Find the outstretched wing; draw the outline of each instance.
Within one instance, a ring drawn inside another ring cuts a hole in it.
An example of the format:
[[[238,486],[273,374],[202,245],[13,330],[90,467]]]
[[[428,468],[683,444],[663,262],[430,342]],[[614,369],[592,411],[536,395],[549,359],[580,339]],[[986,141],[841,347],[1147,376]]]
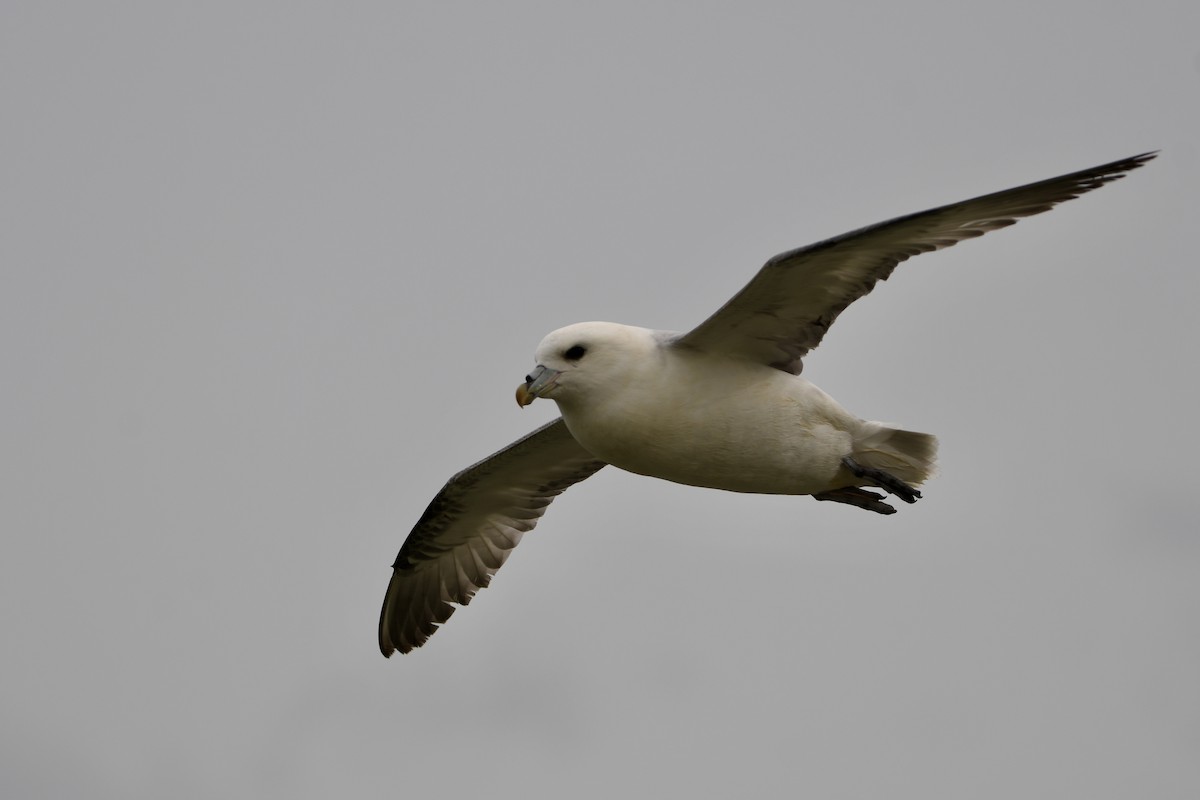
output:
[[[594,474],[607,463],[592,456],[574,439],[560,417],[451,478],[429,505],[399,551],[382,609],[379,628],[379,646],[385,657],[397,650],[405,654],[424,643],[459,605],[466,605],[480,588],[486,587],[526,531],[532,530],[552,500],[570,486]]]
[[[752,360],[798,375],[803,356],[818,345],[833,321],[848,305],[870,292],[877,282],[887,278],[899,263],[921,253],[937,250],[1015,223],[1019,218],[1037,214],[1122,177],[1157,156],[1151,152],[1085,170],[897,218],[772,257],[740,292],[695,329],[675,339],[672,344]]]

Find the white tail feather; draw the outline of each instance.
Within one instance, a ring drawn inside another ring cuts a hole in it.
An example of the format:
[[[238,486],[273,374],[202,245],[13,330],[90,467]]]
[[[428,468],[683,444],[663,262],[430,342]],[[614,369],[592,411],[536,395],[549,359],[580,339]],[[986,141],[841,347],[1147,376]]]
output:
[[[919,486],[936,473],[936,459],[938,444],[936,437],[929,434],[897,429],[878,422],[868,422],[855,442],[852,457],[861,465],[885,471],[914,486]]]

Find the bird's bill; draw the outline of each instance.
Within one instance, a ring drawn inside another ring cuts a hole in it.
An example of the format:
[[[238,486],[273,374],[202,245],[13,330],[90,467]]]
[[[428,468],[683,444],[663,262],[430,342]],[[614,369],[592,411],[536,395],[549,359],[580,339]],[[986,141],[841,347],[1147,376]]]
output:
[[[543,395],[554,386],[561,372],[539,365],[526,377],[526,382],[517,387],[516,394],[516,399],[520,407],[527,406],[539,397]]]

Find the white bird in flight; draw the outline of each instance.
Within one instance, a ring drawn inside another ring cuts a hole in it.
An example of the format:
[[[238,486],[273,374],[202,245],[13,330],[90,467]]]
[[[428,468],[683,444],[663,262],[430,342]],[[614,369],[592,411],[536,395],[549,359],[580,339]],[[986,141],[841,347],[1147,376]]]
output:
[[[714,314],[688,333],[665,332],[607,322],[581,322],[552,332],[537,346],[536,366],[516,391],[521,407],[540,397],[555,400],[562,416],[452,477],[428,506],[399,551],[381,613],[378,644],[385,657],[421,646],[451,614],[483,588],[557,495],[607,465],[688,485],[752,493],[807,495],[884,514],[896,512],[877,489],[911,504],[922,496],[917,488],[935,471],[936,437],[858,418],[800,375],[802,358],[819,343],[839,313],[889,275],[899,262],[1009,225],[1120,178],[1157,156],[1151,152],[1081,171],[890,220],[772,257],[746,286]]]

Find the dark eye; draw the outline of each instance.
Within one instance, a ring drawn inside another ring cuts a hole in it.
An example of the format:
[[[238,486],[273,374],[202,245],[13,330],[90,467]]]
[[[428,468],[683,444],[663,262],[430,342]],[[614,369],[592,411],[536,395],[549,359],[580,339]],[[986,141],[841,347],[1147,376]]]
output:
[[[575,361],[581,359],[586,353],[586,349],[584,346],[577,344],[565,351],[564,356],[567,360]]]

